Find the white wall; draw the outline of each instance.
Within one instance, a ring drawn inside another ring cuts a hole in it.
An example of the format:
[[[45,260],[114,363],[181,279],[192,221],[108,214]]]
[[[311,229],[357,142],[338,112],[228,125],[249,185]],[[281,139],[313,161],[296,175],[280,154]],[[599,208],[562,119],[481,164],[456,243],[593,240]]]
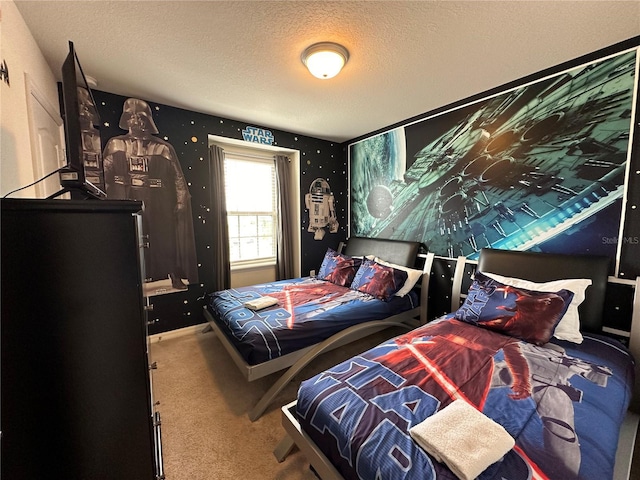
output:
[[[231,270],[230,287],[235,288],[250,285],[272,282],[276,280],[276,268],[273,264],[268,266],[251,268],[239,270]]]
[[[40,92],[59,114],[59,105],[56,78],[46,62],[31,33],[25,23],[13,0],[0,0],[0,62],[6,62],[9,72],[10,86],[1,81],[0,90],[0,196],[36,180],[34,170],[29,132],[29,122],[27,104],[27,87],[25,81],[26,73]],[[11,197],[36,197],[34,187],[16,193]]]

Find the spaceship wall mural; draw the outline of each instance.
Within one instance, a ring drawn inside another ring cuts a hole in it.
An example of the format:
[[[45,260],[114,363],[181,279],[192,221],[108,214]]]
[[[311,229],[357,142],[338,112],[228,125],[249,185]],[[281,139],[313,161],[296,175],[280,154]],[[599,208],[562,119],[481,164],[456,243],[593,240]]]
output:
[[[482,247],[582,254],[601,254],[616,257],[624,214],[625,187],[631,155],[635,92],[637,88],[637,48],[632,48],[466,103],[368,137],[348,145],[350,235],[420,241],[436,255],[476,259]]]

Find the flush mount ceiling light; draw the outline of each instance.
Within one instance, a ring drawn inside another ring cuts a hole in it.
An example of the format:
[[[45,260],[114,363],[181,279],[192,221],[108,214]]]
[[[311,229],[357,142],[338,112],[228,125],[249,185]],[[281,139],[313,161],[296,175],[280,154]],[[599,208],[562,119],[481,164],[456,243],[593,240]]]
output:
[[[320,79],[328,79],[337,75],[349,59],[349,53],[346,48],[341,45],[331,42],[322,42],[311,45],[303,52],[301,57],[302,61],[309,70],[311,74]]]

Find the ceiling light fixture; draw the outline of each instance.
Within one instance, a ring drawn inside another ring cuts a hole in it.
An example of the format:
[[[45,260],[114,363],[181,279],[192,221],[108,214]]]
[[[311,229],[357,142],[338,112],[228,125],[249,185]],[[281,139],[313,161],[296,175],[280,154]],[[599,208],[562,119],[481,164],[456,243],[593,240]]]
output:
[[[349,57],[349,53],[346,48],[341,45],[331,42],[322,42],[311,45],[303,52],[301,57],[302,61],[309,70],[311,74],[320,79],[328,79],[337,75],[348,61]]]

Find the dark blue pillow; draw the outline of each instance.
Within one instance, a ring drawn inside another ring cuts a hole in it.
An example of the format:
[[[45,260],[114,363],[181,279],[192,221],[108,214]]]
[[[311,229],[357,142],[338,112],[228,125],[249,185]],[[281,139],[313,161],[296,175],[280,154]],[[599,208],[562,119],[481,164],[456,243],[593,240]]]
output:
[[[350,286],[355,275],[362,262],[361,258],[341,254],[330,248],[328,248],[318,273],[317,278],[323,280],[329,281],[336,285],[348,287]]]
[[[369,294],[381,300],[387,301],[393,297],[404,285],[408,277],[407,272],[388,266],[382,265],[372,260],[365,259],[356,274],[351,284],[351,288],[358,291]]]
[[[476,272],[474,279],[464,303],[453,315],[456,319],[497,331],[539,345],[547,343],[552,336],[556,326],[564,315],[574,295],[571,291],[564,289],[554,292],[540,292],[509,286],[485,276],[480,272]]]

